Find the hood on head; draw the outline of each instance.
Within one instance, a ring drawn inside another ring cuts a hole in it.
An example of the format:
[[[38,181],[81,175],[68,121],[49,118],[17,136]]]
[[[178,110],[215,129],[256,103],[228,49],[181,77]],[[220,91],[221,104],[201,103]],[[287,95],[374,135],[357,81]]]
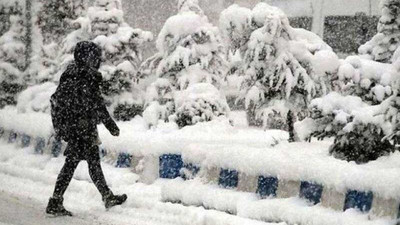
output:
[[[82,41],[77,44],[74,51],[74,56],[76,64],[80,65],[81,66],[85,66],[90,67],[96,69],[96,70],[100,68],[101,58],[101,50],[99,46],[92,42],[88,41]]]

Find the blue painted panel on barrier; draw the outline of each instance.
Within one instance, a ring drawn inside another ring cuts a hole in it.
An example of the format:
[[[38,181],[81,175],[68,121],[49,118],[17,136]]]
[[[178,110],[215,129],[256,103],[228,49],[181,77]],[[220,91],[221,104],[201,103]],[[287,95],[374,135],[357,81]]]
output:
[[[8,142],[9,143],[15,143],[17,138],[17,133],[13,131],[11,131],[9,135]]]
[[[39,154],[43,154],[43,153],[46,143],[44,138],[39,137],[37,138],[36,139],[36,145],[34,151],[35,149],[35,153]]]
[[[21,140],[22,147],[28,147],[30,143],[31,139],[31,137],[29,135],[23,134]]]
[[[185,163],[183,167],[186,169],[189,174],[189,177],[185,176],[187,175],[183,173],[182,176],[182,178],[186,180],[186,179],[190,179],[196,176],[199,171],[200,171],[200,167],[191,163]]]
[[[302,181],[300,187],[300,197],[306,199],[310,202],[314,204],[314,205],[320,203],[323,190],[323,186],[319,184],[314,183],[305,181]]]
[[[131,165],[132,155],[131,155],[127,153],[119,153],[117,161],[117,163],[116,167],[121,168],[127,168],[131,167]]]
[[[373,193],[371,192],[362,192],[354,190],[349,190],[346,195],[344,210],[351,209],[349,208],[354,208],[358,209],[363,212],[367,212],[371,209],[373,198]]]
[[[52,144],[51,152],[53,156],[54,157],[58,157],[60,155],[62,148],[62,142],[59,140],[54,140]]]
[[[180,172],[183,166],[183,161],[181,155],[173,154],[165,154],[159,157],[159,174],[160,178],[173,179],[174,179],[180,176]]]
[[[221,168],[219,179],[219,185],[225,188],[236,188],[238,184],[238,173],[236,170],[222,169]]]
[[[259,176],[258,181],[258,185],[256,193],[260,195],[262,197],[276,197],[277,190],[278,186],[278,178],[274,177],[269,177]]]

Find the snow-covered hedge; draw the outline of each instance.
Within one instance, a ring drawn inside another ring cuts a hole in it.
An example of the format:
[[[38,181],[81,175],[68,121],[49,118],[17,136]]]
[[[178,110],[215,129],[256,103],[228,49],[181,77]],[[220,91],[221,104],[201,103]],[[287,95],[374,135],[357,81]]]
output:
[[[53,82],[47,82],[42,84],[29,87],[20,93],[18,97],[17,106],[18,112],[23,113],[38,112],[42,112],[50,114],[50,97],[55,91],[57,87]]]

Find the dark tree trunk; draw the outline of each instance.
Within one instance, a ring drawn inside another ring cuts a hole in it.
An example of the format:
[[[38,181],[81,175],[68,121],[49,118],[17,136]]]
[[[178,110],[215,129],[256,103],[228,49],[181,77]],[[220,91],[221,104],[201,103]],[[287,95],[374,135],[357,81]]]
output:
[[[288,127],[289,137],[288,141],[290,142],[294,142],[296,141],[294,129],[295,117],[295,116],[292,110],[289,110],[288,114],[287,115],[287,123]]]

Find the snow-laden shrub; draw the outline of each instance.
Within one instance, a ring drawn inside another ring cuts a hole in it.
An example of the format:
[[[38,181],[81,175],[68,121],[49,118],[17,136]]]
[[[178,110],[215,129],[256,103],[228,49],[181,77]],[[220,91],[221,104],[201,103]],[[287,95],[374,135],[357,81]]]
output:
[[[224,96],[212,85],[207,83],[198,83],[193,85],[192,85],[187,89],[183,91],[177,93],[178,97],[176,99],[176,112],[174,116],[174,119],[178,126],[182,128],[189,125],[193,125],[199,122],[207,122],[221,116],[227,116],[229,113],[229,107]]]
[[[147,88],[146,95],[145,109],[143,115],[145,121],[148,127],[157,126],[159,120],[168,121],[169,117],[175,110],[174,99],[173,101],[174,88],[171,84],[168,79],[163,78],[159,78],[154,82]]]
[[[147,76],[155,74],[158,79],[147,90],[145,114],[149,125],[155,126],[160,118],[167,121],[170,117],[177,118],[178,109],[177,96],[186,90],[199,83],[206,83],[212,85],[218,90],[227,71],[224,46],[218,28],[212,25],[199,6],[197,0],[180,0],[178,3],[178,14],[171,17],[165,23],[157,39],[156,43],[158,52],[143,63],[139,71],[140,76]],[[182,118],[187,113],[182,109],[178,118]],[[205,101],[212,109],[214,102]],[[179,124],[190,125],[192,122]],[[215,118],[207,116],[207,120]],[[219,96],[219,91],[213,93]],[[193,120],[194,124],[198,120]]]
[[[330,152],[334,157],[345,160],[350,161],[354,161],[357,163],[366,163],[370,161],[375,160],[380,157],[387,155],[395,151],[395,146],[389,140],[385,139],[385,135],[380,127],[374,124],[356,124],[353,129],[346,132],[339,132],[336,137],[334,143],[330,148]]]
[[[143,111],[143,100],[139,97],[143,96],[143,94],[141,90],[135,89],[130,91],[127,90],[121,93],[113,98],[111,98],[111,103],[110,108],[112,109],[113,115],[116,120],[126,121],[130,120],[136,116],[138,115],[142,115]]]
[[[256,121],[265,128],[270,129],[275,129],[288,130],[288,119],[289,109],[286,101],[276,100],[272,100],[263,108],[260,110],[258,110],[256,115],[255,116]]]
[[[322,139],[328,137],[335,137],[334,143],[330,148],[330,153],[339,158],[350,161],[355,161],[358,163],[364,163],[394,151],[394,147],[397,142],[397,124],[399,123],[398,112],[400,100],[399,96],[392,96],[381,103],[377,105],[372,106],[364,102],[360,97],[354,96],[344,96],[333,92],[323,97],[315,99],[311,102],[310,106],[311,116],[300,122],[296,123],[296,131],[301,139],[315,137]]]
[[[45,83],[31,86],[26,89],[19,94],[17,102],[17,108],[19,113],[39,112],[50,113],[50,97],[55,91],[57,87],[53,82],[47,82]]]
[[[400,0],[381,0],[380,4],[382,13],[381,17],[378,24],[378,33],[369,41],[363,45],[359,49],[359,53],[365,55],[369,58],[373,60],[386,63],[391,61],[393,54],[400,45],[400,15],[399,11],[400,5]]]
[[[381,63],[359,57],[360,56],[349,56],[340,65],[337,75],[332,77],[334,88],[335,91],[340,92],[345,95],[352,95],[361,97],[363,101],[371,105],[375,105],[380,103],[392,95],[394,93],[392,86],[393,81],[397,75],[395,67],[391,64]]]
[[[303,132],[298,132],[301,139],[306,138],[310,136],[316,137],[320,139],[327,137],[333,137],[340,131],[344,128],[347,123],[351,121],[352,117],[351,113],[362,108],[368,107],[368,104],[364,103],[361,98],[354,96],[344,96],[335,92],[333,92],[321,98],[317,98],[313,100],[309,106],[310,112],[310,117],[296,124],[299,127],[301,123],[302,128],[305,127]],[[297,130],[302,129],[298,127]]]

